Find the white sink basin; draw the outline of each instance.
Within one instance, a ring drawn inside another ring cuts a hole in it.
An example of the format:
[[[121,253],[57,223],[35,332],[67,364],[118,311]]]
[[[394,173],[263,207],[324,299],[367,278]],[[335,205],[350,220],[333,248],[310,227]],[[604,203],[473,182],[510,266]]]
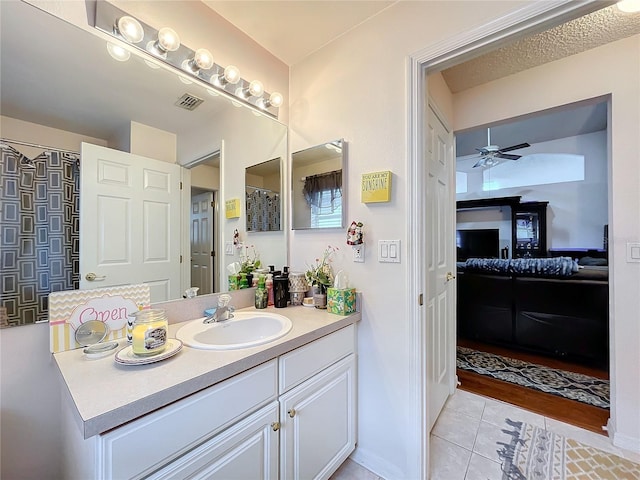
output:
[[[292,326],[290,319],[278,314],[266,312],[234,312],[232,319],[223,322],[203,324],[204,317],[192,321],[181,327],[176,333],[176,337],[186,345],[193,348],[215,350],[226,350],[246,348],[270,342],[275,340],[285,335],[291,330]]]

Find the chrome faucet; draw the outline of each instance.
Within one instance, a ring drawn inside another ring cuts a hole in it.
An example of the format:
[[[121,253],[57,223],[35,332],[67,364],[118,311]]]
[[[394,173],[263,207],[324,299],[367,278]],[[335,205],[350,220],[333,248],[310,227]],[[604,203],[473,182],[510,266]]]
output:
[[[223,322],[233,318],[233,313],[236,309],[230,304],[231,296],[227,294],[221,294],[218,299],[218,305],[212,314],[206,317],[202,322],[206,324],[211,323]]]

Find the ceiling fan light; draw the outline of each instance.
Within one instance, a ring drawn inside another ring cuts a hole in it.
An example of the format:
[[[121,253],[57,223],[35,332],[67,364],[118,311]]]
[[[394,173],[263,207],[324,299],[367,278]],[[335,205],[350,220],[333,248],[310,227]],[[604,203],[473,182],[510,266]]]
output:
[[[617,8],[621,11],[627,13],[631,13],[640,12],[640,0],[620,0],[617,4]]]

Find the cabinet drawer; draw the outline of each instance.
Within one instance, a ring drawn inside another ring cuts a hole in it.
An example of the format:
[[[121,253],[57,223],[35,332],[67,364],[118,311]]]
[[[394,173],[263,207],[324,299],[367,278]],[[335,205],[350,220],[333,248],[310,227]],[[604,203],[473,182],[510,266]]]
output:
[[[272,360],[168,406],[106,434],[100,436],[100,447],[104,463],[100,469],[104,479],[137,478],[142,474],[148,473],[201,443],[239,419],[251,413],[277,397],[277,379],[276,360]]]
[[[299,348],[280,357],[279,366],[279,393],[285,392],[355,351],[355,325],[351,325],[338,331],[321,338],[309,344]]]

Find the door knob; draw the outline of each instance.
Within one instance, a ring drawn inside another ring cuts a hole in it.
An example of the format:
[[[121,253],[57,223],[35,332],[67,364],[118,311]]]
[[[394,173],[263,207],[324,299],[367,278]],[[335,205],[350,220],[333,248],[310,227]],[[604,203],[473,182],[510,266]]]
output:
[[[452,272],[447,272],[446,276],[446,280],[447,282],[451,281],[456,278],[455,277]]]
[[[91,272],[87,274],[86,273],[85,279],[88,281],[104,280],[106,277],[107,276],[99,276],[92,272]]]

